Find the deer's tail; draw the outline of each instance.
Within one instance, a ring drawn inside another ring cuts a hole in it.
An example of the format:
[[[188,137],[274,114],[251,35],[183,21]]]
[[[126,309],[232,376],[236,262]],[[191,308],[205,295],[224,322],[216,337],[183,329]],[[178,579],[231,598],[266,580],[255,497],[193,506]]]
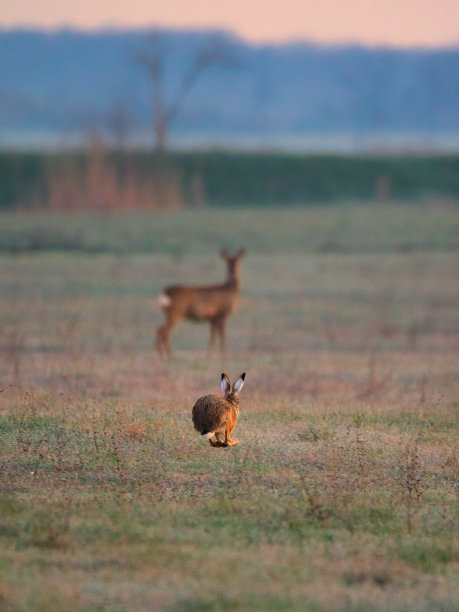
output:
[[[161,308],[167,308],[171,303],[171,299],[165,292],[161,292],[157,299],[159,307]]]

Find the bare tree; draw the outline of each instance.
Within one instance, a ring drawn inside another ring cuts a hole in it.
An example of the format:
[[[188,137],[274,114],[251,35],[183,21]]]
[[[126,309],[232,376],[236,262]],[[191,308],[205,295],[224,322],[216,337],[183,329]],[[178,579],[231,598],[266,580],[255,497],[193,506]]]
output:
[[[119,152],[123,152],[126,150],[127,146],[129,132],[131,125],[131,117],[126,105],[118,101],[109,112],[107,118],[107,128],[110,133],[114,149]]]
[[[153,30],[148,36],[144,50],[138,50],[135,54],[135,59],[145,70],[151,82],[152,88],[152,114],[155,142],[155,150],[159,152],[164,151],[168,144],[168,133],[171,125],[181,111],[185,99],[203,73],[212,65],[228,67],[234,64],[231,60],[227,49],[220,35],[197,47],[189,66],[182,76],[175,93],[166,101],[164,82],[166,66],[166,51],[161,33]]]

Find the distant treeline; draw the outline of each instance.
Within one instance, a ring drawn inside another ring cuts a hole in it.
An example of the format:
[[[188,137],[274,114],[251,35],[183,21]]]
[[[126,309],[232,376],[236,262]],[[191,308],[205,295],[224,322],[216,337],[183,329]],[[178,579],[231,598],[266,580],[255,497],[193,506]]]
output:
[[[193,152],[158,156],[145,152],[111,152],[97,146],[87,153],[44,154],[40,153],[0,153],[0,209],[26,208],[67,210],[165,209],[169,208],[219,206],[309,205],[355,201],[395,201],[433,199],[459,200],[459,155],[420,157],[397,156],[369,157],[266,153]]]
[[[300,42],[285,44],[248,43],[228,33],[211,30],[155,30],[159,59],[164,58],[163,89],[165,102],[178,90],[198,51],[216,45],[225,53],[226,61],[208,68],[196,83],[173,123],[171,136],[178,142],[246,142],[308,142],[320,135],[331,141],[350,140],[349,146],[377,146],[375,138],[384,137],[399,143],[416,141],[424,144],[457,141],[459,85],[459,47],[402,49],[345,45],[323,45]],[[115,137],[115,116],[124,116],[124,128],[129,141],[145,143],[152,129],[150,80],[141,63],[135,59],[137,52],[152,51],[151,29],[116,29],[87,31],[69,30],[46,31],[9,29],[0,30],[0,123],[2,143],[33,142],[38,132],[55,142],[82,137],[86,129],[96,128],[110,138]]]

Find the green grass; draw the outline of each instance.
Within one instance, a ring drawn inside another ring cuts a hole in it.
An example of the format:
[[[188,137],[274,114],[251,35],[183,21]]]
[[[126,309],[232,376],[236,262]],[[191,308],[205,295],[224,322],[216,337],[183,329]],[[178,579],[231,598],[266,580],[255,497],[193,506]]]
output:
[[[124,217],[3,215],[13,229],[10,248],[0,256],[0,610],[152,610],[179,611],[208,610],[453,612],[459,604],[457,529],[457,440],[459,318],[457,280],[459,265],[455,210],[438,207],[351,207],[301,211],[207,211],[125,217],[129,231],[117,241]],[[246,245],[240,306],[229,322],[229,355],[206,361],[207,328],[182,322],[173,335],[174,359],[162,363],[154,353],[154,334],[162,316],[155,306],[155,294],[168,282],[213,282],[223,277],[223,264],[216,252],[225,233],[228,247]],[[233,377],[246,370],[235,448],[213,449],[191,427],[191,406],[200,395],[218,391],[221,370]],[[88,249],[80,236],[77,252],[61,251],[48,239],[32,254],[18,237],[51,226],[56,237],[61,227],[73,232],[79,226],[105,248]],[[151,229],[157,241],[152,249],[136,245],[132,237],[146,235]],[[345,250],[322,249],[333,227]],[[399,249],[400,240],[413,246]]]
[[[456,208],[437,205],[347,205],[339,207],[270,209],[264,210],[189,210],[173,212],[96,214],[34,213],[0,213],[0,251],[13,253],[32,251],[67,250],[94,253],[141,253],[168,254],[180,260],[190,255],[211,254],[220,250],[222,244],[235,248],[243,244],[253,253],[283,255],[315,252],[336,254],[424,252],[459,250],[459,216]]]

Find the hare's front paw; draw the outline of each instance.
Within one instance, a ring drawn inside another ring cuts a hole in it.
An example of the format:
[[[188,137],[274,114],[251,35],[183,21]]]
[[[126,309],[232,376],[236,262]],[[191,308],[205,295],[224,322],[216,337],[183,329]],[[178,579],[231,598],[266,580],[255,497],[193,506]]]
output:
[[[234,446],[238,444],[239,443],[238,439],[232,438],[234,439],[228,440],[228,444],[231,446]]]

